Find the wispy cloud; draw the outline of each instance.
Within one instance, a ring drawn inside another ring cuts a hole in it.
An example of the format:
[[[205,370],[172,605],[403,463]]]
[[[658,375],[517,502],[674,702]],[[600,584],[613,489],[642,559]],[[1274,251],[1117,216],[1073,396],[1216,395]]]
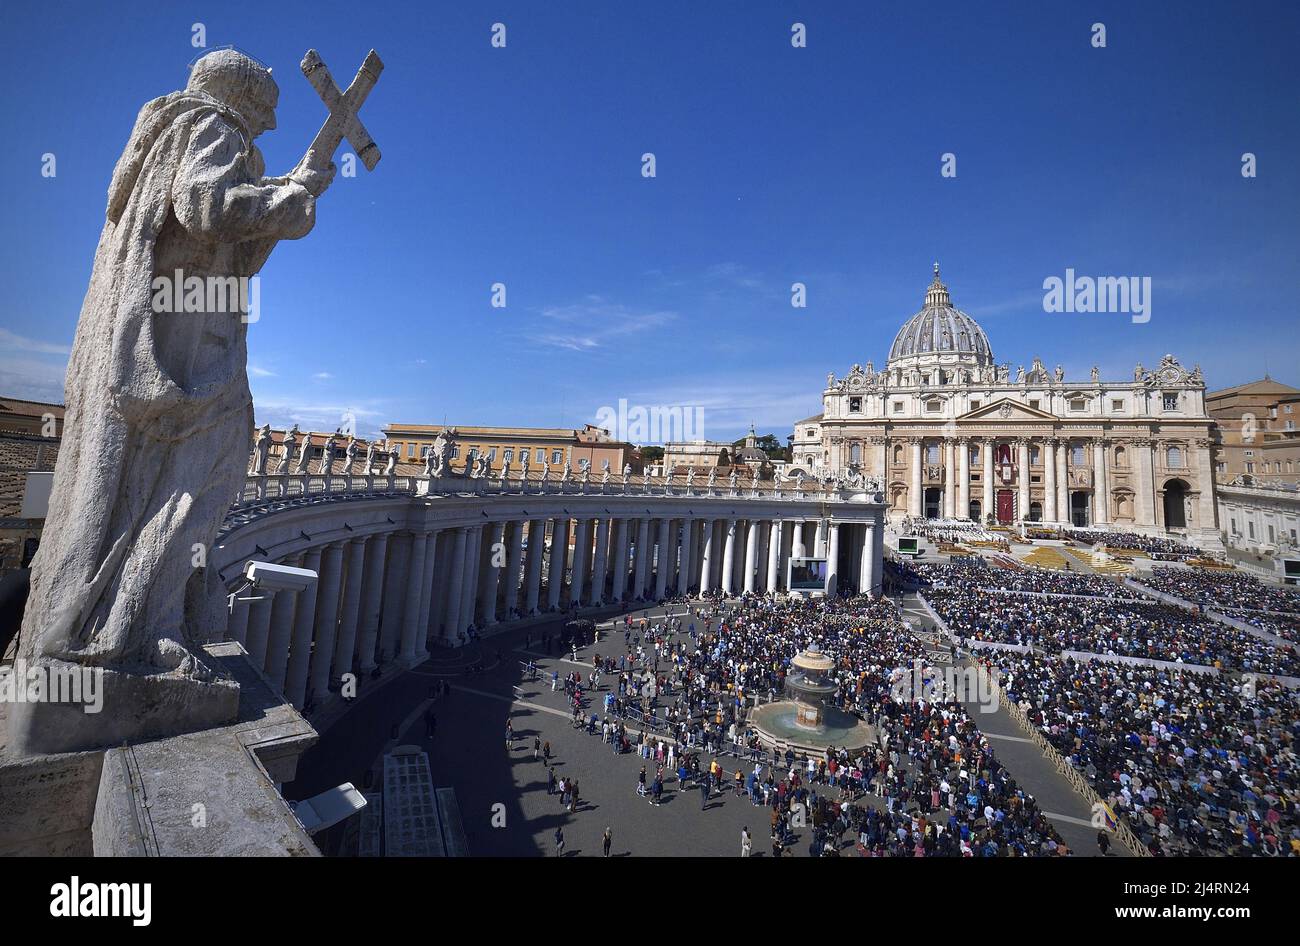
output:
[[[330,372],[321,372],[313,373],[312,378],[315,380],[329,380],[334,377]]]
[[[331,431],[351,423],[355,425],[358,434],[365,437],[377,436],[386,412],[381,401],[374,399],[341,400],[322,402],[303,401],[291,397],[254,395],[254,406],[257,424],[268,423],[275,427],[287,427],[296,423],[303,430]]]
[[[71,346],[67,344],[52,343],[23,336],[6,329],[0,328],[0,349],[6,349],[10,351],[20,351],[41,354],[69,356],[71,351]]]
[[[525,335],[528,341],[549,348],[579,352],[587,352],[603,349],[611,343],[641,333],[663,327],[677,318],[677,313],[665,310],[636,311],[626,305],[610,302],[599,295],[589,295],[581,303],[559,306],[552,306],[542,309],[540,314],[549,325]]]
[[[249,364],[248,369],[249,377],[262,378],[276,377],[276,373],[269,370],[253,364]]]

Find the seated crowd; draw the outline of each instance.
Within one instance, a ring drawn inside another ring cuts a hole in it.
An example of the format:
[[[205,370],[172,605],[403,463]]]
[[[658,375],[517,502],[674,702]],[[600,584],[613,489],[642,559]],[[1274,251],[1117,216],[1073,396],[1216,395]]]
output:
[[[1169,538],[1125,532],[1070,529],[1063,532],[1063,537],[1092,546],[1102,542],[1111,550],[1127,549],[1145,552],[1153,559],[1175,561],[1199,556],[1201,552],[1196,548]]]
[[[1051,651],[1070,650],[1221,667],[1261,673],[1295,675],[1300,673],[1300,662],[1293,651],[1272,645],[1268,641],[1186,610],[1157,603],[1109,601],[1100,599],[1027,597],[1004,592],[952,586],[928,590],[925,596],[954,636],[964,639],[1031,646]]]
[[[1167,567],[1153,569],[1151,573],[1135,580],[1158,591],[1179,597],[1206,608],[1218,608],[1228,606],[1247,611],[1264,611],[1287,612],[1300,616],[1300,591],[1288,587],[1271,585],[1242,572]]]
[[[945,563],[890,562],[889,569],[905,582],[926,587],[954,587],[1065,595],[1081,595],[1112,598],[1135,598],[1140,596],[1112,578],[1095,574],[1030,567],[1013,568],[990,567],[981,557],[972,556]]]
[[[1265,681],[1240,681],[1221,676],[1004,652],[995,656],[1005,693],[1026,712],[1031,722],[1113,808],[1146,845],[1157,855],[1300,856],[1300,780],[1294,764],[1294,738],[1300,727],[1300,705],[1296,692]]]

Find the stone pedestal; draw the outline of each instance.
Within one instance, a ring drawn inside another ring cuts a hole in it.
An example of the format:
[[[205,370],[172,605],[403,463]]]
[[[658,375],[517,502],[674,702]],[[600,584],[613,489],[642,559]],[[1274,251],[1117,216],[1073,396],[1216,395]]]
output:
[[[63,753],[97,749],[229,724],[235,720],[239,704],[239,687],[233,680],[216,672],[210,682],[199,681],[178,672],[163,674],[138,674],[93,668],[94,686],[100,710],[93,713],[83,691],[81,702],[20,702],[10,705],[9,718],[10,746],[16,755]],[[86,679],[84,666],[63,661],[42,659],[31,666],[49,679]]]

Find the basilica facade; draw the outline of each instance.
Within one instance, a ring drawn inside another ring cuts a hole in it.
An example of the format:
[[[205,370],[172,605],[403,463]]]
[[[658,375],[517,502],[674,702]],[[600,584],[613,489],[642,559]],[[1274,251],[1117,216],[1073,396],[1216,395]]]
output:
[[[892,343],[883,371],[855,364],[843,379],[828,374],[822,413],[795,425],[791,470],[824,476],[856,471],[877,482],[886,496],[891,522],[908,517],[963,519],[985,524],[1039,523],[1179,536],[1217,547],[1211,429],[1200,368],[1188,371],[1170,354],[1150,370],[1139,364],[1129,380],[1104,381],[1094,366],[1088,379],[1067,379],[1060,365],[1049,371],[1037,357],[1029,368],[998,364],[985,331],[968,315],[955,307],[936,266],[922,309],[905,322]]]

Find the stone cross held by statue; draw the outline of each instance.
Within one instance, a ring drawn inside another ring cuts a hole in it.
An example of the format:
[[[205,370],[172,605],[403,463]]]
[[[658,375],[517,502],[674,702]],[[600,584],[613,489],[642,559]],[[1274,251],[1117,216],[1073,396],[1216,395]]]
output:
[[[373,171],[381,156],[380,150],[358,118],[357,113],[377,81],[384,67],[377,53],[372,48],[345,93],[340,93],[329,71],[316,50],[310,48],[300,64],[301,70],[330,111],[329,116],[317,134],[308,150],[306,161],[308,166],[322,171],[329,165],[338,146],[345,136],[355,150],[358,157],[369,171]]]

